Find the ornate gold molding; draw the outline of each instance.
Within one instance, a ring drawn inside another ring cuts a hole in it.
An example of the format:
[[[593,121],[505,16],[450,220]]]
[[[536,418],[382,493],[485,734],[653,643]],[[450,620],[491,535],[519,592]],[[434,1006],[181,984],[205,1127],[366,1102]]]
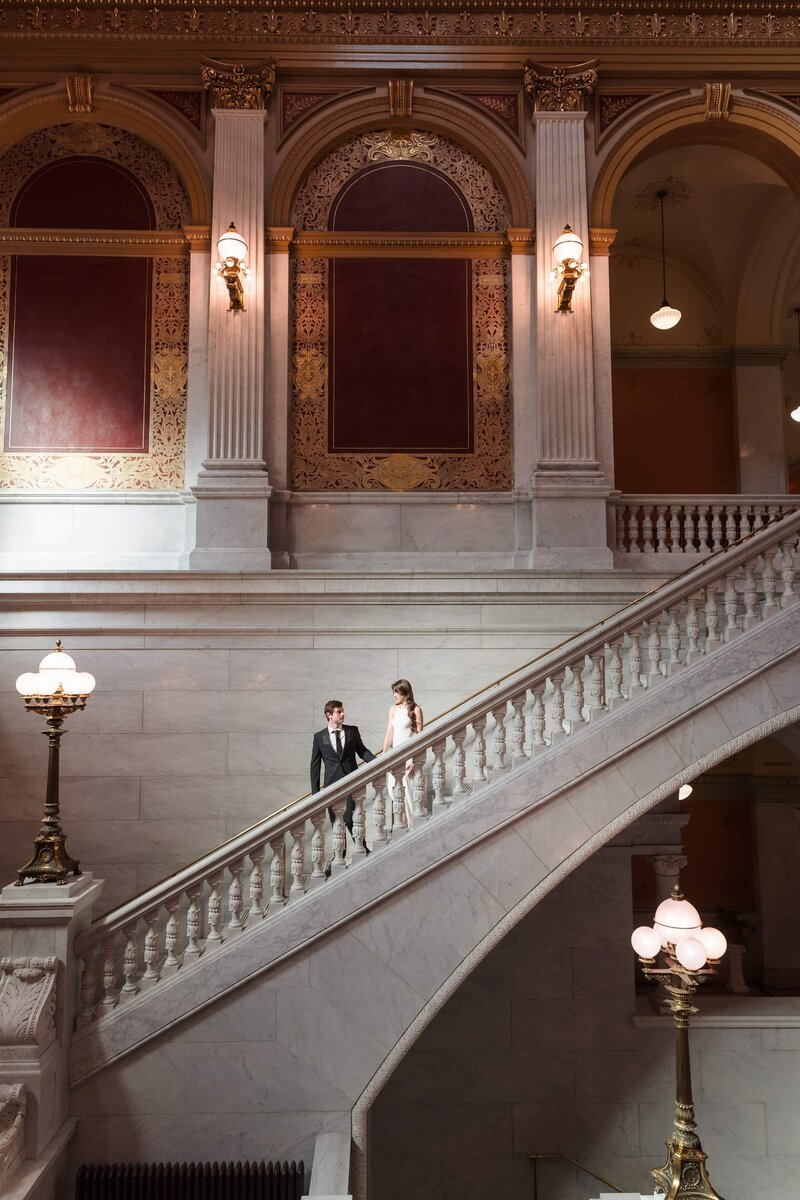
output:
[[[92,94],[93,80],[91,75],[67,75],[65,80],[68,108],[69,113],[88,113],[92,111]]]
[[[210,94],[213,108],[239,110],[264,110],[274,87],[276,74],[274,61],[264,62],[247,67],[244,63],[232,64],[209,59],[204,61],[201,70],[202,82]]]
[[[7,227],[0,229],[0,254],[50,255],[65,256],[73,255],[88,256],[182,257],[189,251],[184,234],[168,231],[88,230],[54,229],[32,229]]]
[[[274,254],[288,254],[295,234],[294,226],[288,226],[286,227],[268,227],[267,231],[267,253]]]
[[[210,227],[206,225],[183,225],[183,231],[185,239],[188,244],[190,253],[197,253],[210,252],[211,247],[210,232]]]
[[[365,257],[426,258],[491,259],[508,257],[510,253],[509,240],[501,234],[483,233],[430,234],[418,233],[394,233],[388,234],[355,231],[341,232],[299,232],[294,239],[291,252],[298,258],[356,258]]]
[[[730,114],[731,82],[706,82],[704,91],[705,99],[705,120],[727,120]]]
[[[592,59],[572,67],[557,66],[553,68],[529,60],[525,65],[523,77],[525,89],[533,104],[534,112],[577,112],[586,110],[586,101],[596,85],[598,77],[596,67],[598,60]]]
[[[590,256],[609,256],[613,244],[617,234],[618,230],[613,228],[589,228],[589,248]]]
[[[530,228],[510,228],[506,231],[512,255],[531,255],[535,253],[535,237],[534,230]]]
[[[393,79],[388,81],[389,112],[392,118],[410,118],[412,114],[414,82],[412,79]]]

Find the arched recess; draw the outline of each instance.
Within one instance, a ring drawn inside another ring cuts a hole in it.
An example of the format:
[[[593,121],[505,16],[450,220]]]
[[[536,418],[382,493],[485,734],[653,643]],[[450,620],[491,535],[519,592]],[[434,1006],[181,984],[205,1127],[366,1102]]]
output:
[[[594,227],[611,227],[615,193],[623,176],[635,161],[670,147],[694,144],[715,144],[751,154],[772,168],[800,200],[800,121],[765,98],[757,100],[736,95],[732,98],[729,118],[725,121],[710,121],[706,119],[704,98],[697,96],[661,107],[621,134],[599,171],[592,196],[590,224]]]
[[[269,211],[270,226],[287,227],[291,222],[291,212],[295,196],[305,177],[317,162],[347,138],[370,129],[404,129],[422,127],[452,139],[476,157],[497,181],[508,207],[511,227],[530,228],[533,223],[533,205],[525,178],[517,158],[479,115],[438,99],[424,96],[415,99],[413,118],[387,118],[385,97],[379,96],[344,105],[337,110],[326,108],[322,117],[295,140],[290,140],[272,189]]]
[[[138,95],[102,90],[95,92],[91,113],[68,113],[63,92],[48,91],[26,92],[3,108],[3,120],[0,126],[0,155],[25,136],[52,125],[67,124],[110,125],[136,135],[157,149],[174,167],[189,200],[191,225],[210,224],[211,200],[208,177],[199,153],[199,142],[196,153],[185,130],[176,130],[165,111],[157,103]]]

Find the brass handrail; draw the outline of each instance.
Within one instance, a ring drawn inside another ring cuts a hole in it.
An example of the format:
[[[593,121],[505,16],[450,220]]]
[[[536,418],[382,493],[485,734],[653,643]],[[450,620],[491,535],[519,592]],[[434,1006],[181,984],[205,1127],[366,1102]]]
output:
[[[559,1159],[569,1162],[585,1173],[616,1192],[620,1193],[624,1190],[567,1154],[561,1153],[548,1153],[546,1154],[538,1154],[530,1156],[530,1160],[533,1166],[533,1200],[538,1200],[538,1181],[537,1164],[540,1159]]]

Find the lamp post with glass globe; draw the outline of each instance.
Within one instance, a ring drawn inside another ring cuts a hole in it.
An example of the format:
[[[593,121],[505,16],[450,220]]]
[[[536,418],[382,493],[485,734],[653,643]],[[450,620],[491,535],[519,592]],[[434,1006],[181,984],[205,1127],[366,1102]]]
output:
[[[67,853],[65,836],[60,825],[59,800],[59,749],[64,719],[73,712],[85,709],[87,699],[96,685],[92,674],[77,671],[75,661],[61,650],[61,641],[56,641],[56,650],[42,660],[37,673],[23,673],[16,681],[16,689],[24,698],[26,710],[46,717],[49,752],[47,786],[42,827],[34,840],[34,854],[30,861],[18,871],[17,887],[29,879],[35,882],[65,884],[70,873],[80,875],[79,862]]]
[[[710,975],[727,948],[725,936],[714,927],[703,927],[698,912],[683,896],[677,883],[670,897],[657,907],[653,927],[641,926],[633,932],[631,943],[640,960],[645,978],[663,982],[675,1025],[676,1099],[674,1130],[666,1144],[668,1153],[665,1165],[652,1171],[657,1191],[663,1192],[666,1200],[722,1200],[709,1181],[706,1165],[706,1156],[696,1131],[692,1091],[688,1032],[690,1015],[699,1011],[690,1003],[693,994],[702,981]],[[660,954],[663,965],[658,965]]]

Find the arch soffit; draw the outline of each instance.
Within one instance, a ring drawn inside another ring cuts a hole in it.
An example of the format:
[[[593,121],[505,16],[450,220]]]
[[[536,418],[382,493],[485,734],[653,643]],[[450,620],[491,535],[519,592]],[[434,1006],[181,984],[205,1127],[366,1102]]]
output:
[[[189,203],[192,225],[209,225],[211,212],[210,189],[203,165],[187,143],[186,131],[178,133],[153,102],[126,94],[102,91],[96,92],[91,113],[67,113],[63,93],[48,90],[35,93],[26,92],[6,108],[0,130],[0,155],[27,135],[50,126],[75,122],[113,125],[138,136],[161,152],[174,167],[186,192]]]
[[[388,118],[385,97],[381,95],[347,104],[337,110],[327,107],[323,116],[294,140],[287,140],[285,156],[275,178],[270,200],[269,226],[288,227],[291,223],[291,212],[296,194],[308,173],[327,153],[352,136],[373,128],[407,128],[412,123],[453,139],[475,156],[496,180],[508,207],[510,227],[529,228],[533,225],[533,208],[530,193],[520,165],[514,155],[479,115],[438,99],[426,97],[415,98],[413,118]]]
[[[599,170],[592,197],[590,225],[609,228],[612,224],[612,208],[617,189],[624,174],[633,163],[667,148],[687,144],[718,144],[750,154],[772,168],[800,200],[800,123],[789,114],[766,100],[754,100],[735,95],[728,121],[706,121],[704,97],[694,97],[660,106],[627,130],[623,130]]]

